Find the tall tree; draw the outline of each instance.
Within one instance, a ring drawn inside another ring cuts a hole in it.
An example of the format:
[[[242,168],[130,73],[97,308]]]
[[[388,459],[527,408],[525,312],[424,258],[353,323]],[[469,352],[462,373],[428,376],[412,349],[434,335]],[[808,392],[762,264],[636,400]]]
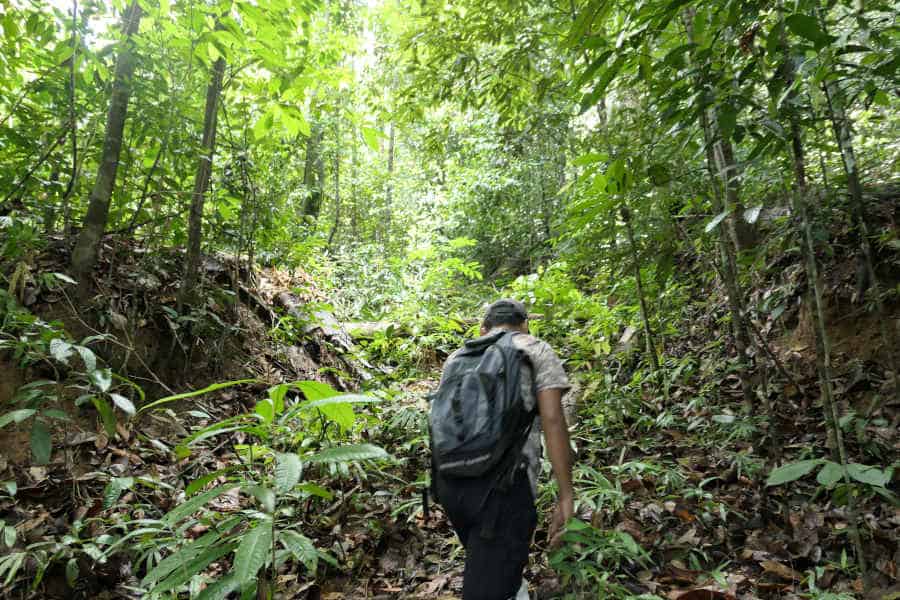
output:
[[[188,301],[197,283],[201,251],[203,210],[206,192],[209,186],[216,144],[217,116],[225,69],[225,58],[219,57],[213,64],[210,80],[207,88],[201,149],[195,178],[189,217],[188,244],[185,273],[179,295],[180,302]]]
[[[142,14],[142,7],[134,0],[125,13],[123,19],[123,31],[124,35],[117,58],[115,73],[107,118],[104,143],[96,180],[91,192],[88,209],[71,260],[72,269],[79,278],[82,286],[87,286],[87,278],[97,262],[99,244],[107,224],[111,197],[117,173],[136,60],[132,38],[137,32]]]

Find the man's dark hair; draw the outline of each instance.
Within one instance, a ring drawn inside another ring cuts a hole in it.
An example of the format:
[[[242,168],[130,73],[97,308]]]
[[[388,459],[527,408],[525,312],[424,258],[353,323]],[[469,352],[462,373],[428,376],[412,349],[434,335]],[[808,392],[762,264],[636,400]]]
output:
[[[489,306],[485,314],[482,324],[483,327],[488,330],[498,326],[505,325],[518,326],[527,320],[527,312],[523,303],[510,299],[502,299],[496,301]]]

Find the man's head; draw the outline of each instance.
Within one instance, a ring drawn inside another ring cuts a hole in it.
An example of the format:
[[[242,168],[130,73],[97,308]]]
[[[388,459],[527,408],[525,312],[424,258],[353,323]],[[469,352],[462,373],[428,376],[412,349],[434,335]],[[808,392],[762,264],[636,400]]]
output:
[[[527,312],[523,303],[512,299],[500,299],[491,304],[487,309],[481,327],[481,334],[485,334],[495,327],[502,327],[508,329],[520,331],[524,333],[528,332]]]

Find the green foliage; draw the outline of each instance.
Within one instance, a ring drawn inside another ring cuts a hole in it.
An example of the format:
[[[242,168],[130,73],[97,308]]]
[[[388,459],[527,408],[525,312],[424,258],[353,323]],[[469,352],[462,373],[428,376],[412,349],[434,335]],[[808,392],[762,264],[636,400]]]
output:
[[[855,494],[854,488],[860,488],[870,493],[877,494],[896,506],[900,505],[900,501],[887,487],[893,478],[894,466],[885,469],[856,463],[849,463],[845,467],[838,463],[824,459],[808,459],[785,464],[775,469],[770,473],[766,483],[769,486],[777,486],[796,481],[819,469],[816,479],[817,483],[824,488],[831,490],[836,503],[843,504],[847,502],[849,494]]]
[[[9,350],[16,361],[22,366],[40,365],[49,368],[56,375],[54,380],[41,379],[30,382],[18,388],[11,403],[20,407],[0,414],[0,429],[6,426],[31,420],[30,441],[33,462],[38,465],[48,464],[52,454],[52,421],[69,421],[69,413],[66,408],[66,398],[76,395],[75,406],[90,403],[96,408],[107,434],[111,437],[116,436],[117,409],[130,419],[135,413],[134,402],[125,395],[144,395],[138,386],[123,378],[114,376],[111,370],[103,366],[89,345],[102,340],[104,336],[91,336],[78,343],[70,342],[59,323],[46,323],[21,307],[12,297],[0,290],[1,315],[4,325],[0,338],[0,349]]]
[[[550,564],[561,576],[564,583],[572,582],[580,588],[602,592],[605,597],[626,598],[631,597],[631,593],[617,579],[614,573],[626,565],[646,568],[651,564],[649,555],[629,534],[621,531],[606,531],[595,528],[578,520],[570,520],[566,525],[566,531],[563,535],[563,545],[551,554]]]
[[[185,492],[186,499],[159,519],[153,533],[154,540],[141,560],[150,561],[154,553],[164,549],[168,555],[150,570],[141,582],[149,597],[158,597],[170,591],[178,591],[203,574],[209,564],[233,553],[231,572],[209,586],[202,597],[223,597],[232,589],[255,594],[262,570],[294,559],[314,573],[319,559],[334,560],[316,548],[295,526],[294,505],[301,500],[331,495],[308,480],[320,467],[343,467],[364,461],[391,460],[390,454],[371,444],[326,445],[316,450],[323,441],[345,438],[357,422],[352,406],[376,401],[366,396],[341,394],[326,384],[313,381],[300,381],[271,387],[252,412],[206,426],[192,433],[182,444],[186,452],[209,439],[239,431],[249,436],[248,442],[235,448],[247,460],[239,467],[213,472],[199,485]],[[254,504],[238,512],[238,517],[214,507],[216,499],[235,493],[246,494],[254,499]],[[184,540],[172,535],[196,524],[210,524],[214,529],[194,540]],[[206,393],[242,382],[226,382],[190,394]],[[202,486],[222,477],[227,482],[200,493]],[[305,399],[289,403],[289,392],[301,391]],[[338,425],[338,429],[328,429],[330,422]]]

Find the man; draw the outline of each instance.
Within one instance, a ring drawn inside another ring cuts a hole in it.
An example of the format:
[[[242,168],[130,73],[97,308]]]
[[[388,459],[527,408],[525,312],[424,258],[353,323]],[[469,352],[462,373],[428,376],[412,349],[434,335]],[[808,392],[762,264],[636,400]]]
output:
[[[521,578],[528,559],[530,543],[537,521],[535,501],[541,456],[540,432],[543,427],[548,454],[559,489],[558,501],[550,526],[551,544],[557,544],[564,523],[573,515],[574,497],[571,476],[569,435],[562,405],[562,396],[570,385],[560,360],[549,344],[529,335],[527,313],[523,303],[503,298],[489,305],[481,327],[481,337],[496,335],[503,329],[513,335],[512,342],[522,353],[520,378],[521,398],[526,410],[538,412],[522,448],[521,458],[516,459],[510,485],[499,489],[492,488],[490,479],[435,477],[438,497],[466,551],[463,591],[463,600],[502,600],[528,598],[527,583]],[[461,350],[448,357],[448,366]],[[446,367],[441,382],[448,376]]]

